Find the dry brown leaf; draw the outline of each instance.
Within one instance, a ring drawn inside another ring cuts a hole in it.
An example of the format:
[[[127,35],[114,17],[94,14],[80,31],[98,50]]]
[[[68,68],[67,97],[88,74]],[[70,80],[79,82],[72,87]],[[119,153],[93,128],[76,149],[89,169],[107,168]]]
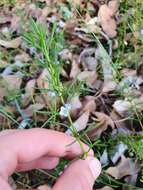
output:
[[[38,18],[37,19],[41,16],[42,12],[42,9],[38,7],[35,7],[37,6],[33,3],[29,4],[29,5],[26,10],[28,14],[34,18]]]
[[[28,83],[26,85],[25,89],[25,93],[22,97],[22,101],[21,99],[22,102],[21,103],[24,107],[29,104],[29,102],[33,96],[35,90],[36,80],[35,79],[28,81]]]
[[[80,113],[81,114],[84,112],[89,111],[91,113],[95,112],[96,108],[95,98],[92,96],[85,96],[83,103],[83,108]]]
[[[3,76],[3,85],[6,85],[6,88],[9,90],[19,90],[22,82],[22,78],[15,75],[5,75],[7,76]]]
[[[114,109],[113,109],[110,115],[115,124],[117,128],[121,128],[126,129],[126,126],[125,121],[127,120],[122,120],[122,117],[118,114],[117,113]]]
[[[45,7],[41,10],[41,14],[39,18],[38,19],[39,22],[45,24],[46,24],[46,21],[48,14],[52,13],[51,12],[51,8],[47,6]]]
[[[105,93],[107,93],[112,91],[116,89],[117,85],[117,83],[113,81],[104,81],[102,92]]]
[[[73,127],[79,132],[83,130],[87,127],[87,125],[89,118],[89,116],[90,114],[88,110],[87,112],[85,112],[73,123]],[[69,128],[66,132],[66,134],[72,134],[72,133],[70,129]]]
[[[113,17],[113,13],[111,9],[105,4],[101,6],[100,7],[98,14],[98,18],[103,30],[110,38],[114,38],[117,34],[116,30],[117,26],[115,19]]]
[[[94,57],[88,56],[90,57],[85,57],[83,60],[83,62],[84,68],[88,69],[90,71],[95,71],[97,66],[97,61],[95,57]]]
[[[41,97],[42,97],[46,105],[50,107],[51,105],[55,104],[55,100],[58,104],[59,101],[59,97],[56,94],[55,92],[52,92],[48,89],[50,89],[49,84],[49,82],[51,78],[49,73],[47,69],[44,69],[43,71],[37,80],[37,85],[39,89],[40,89],[42,93],[41,92]]]
[[[121,73],[123,76],[123,77],[127,78],[126,77],[132,76],[136,76],[137,72],[136,74],[136,70],[126,68],[122,70]]]
[[[47,69],[44,69],[43,71],[37,80],[37,84],[38,88],[42,90],[46,90],[47,89],[48,91],[49,86],[48,81],[50,77],[50,75]],[[42,96],[47,106],[48,105],[49,105],[50,98],[48,94],[48,92],[44,92],[43,91]]]
[[[24,63],[22,62],[26,63],[32,60],[31,59],[30,57],[26,52],[22,51],[14,57],[14,61],[17,62],[18,61]]]
[[[137,179],[138,178],[138,174],[132,176],[127,176],[127,177],[125,177],[125,182],[127,182],[128,184],[136,185]],[[131,190],[131,189],[126,189],[124,188],[123,190]],[[133,189],[132,189],[133,190]]]
[[[14,48],[15,49],[19,47],[21,43],[21,37],[18,37],[10,41],[5,41],[0,39],[0,46],[2,46],[6,48]]]
[[[30,96],[32,96],[34,93],[34,89],[35,91],[34,87],[35,89],[36,80],[35,79],[28,81],[28,82],[25,88],[25,93]]]
[[[11,17],[10,16],[6,16],[1,13],[0,16],[0,24],[4,24],[11,21]]]
[[[83,0],[73,0],[69,2],[71,3],[73,7],[75,7],[79,5],[81,5]]]
[[[79,58],[79,62],[81,62],[84,68],[84,70],[95,71],[96,71],[97,64],[96,53],[96,49],[94,48],[85,48],[80,54]]]
[[[113,164],[116,164],[119,159],[120,159],[122,155],[124,155],[125,152],[128,148],[129,147],[125,144],[121,142],[120,143],[119,142],[113,150],[111,156],[110,155]]]
[[[4,87],[0,87],[0,102],[3,101],[4,96],[6,96],[7,92],[6,94],[6,89]]]
[[[11,19],[11,24],[10,28],[12,32],[16,31],[19,32],[20,24],[20,17],[16,15],[14,15]]]
[[[96,81],[98,76],[97,75],[96,71],[85,71],[81,72],[78,76],[78,79],[81,81],[85,81],[87,85],[88,86],[92,88],[94,87]]]
[[[47,69],[44,69],[43,71],[37,80],[37,84],[40,89],[48,89],[49,87],[48,80],[50,79],[50,75]]]
[[[95,128],[91,129],[88,133],[89,137],[94,138],[96,136],[100,137],[103,132],[107,130],[108,126],[111,126],[113,130],[115,126],[114,127],[114,123],[110,116],[109,116],[104,113],[99,112],[95,112],[94,114],[97,118],[98,119],[94,119],[94,117],[91,119],[96,120],[97,124],[96,123]]]
[[[22,110],[23,113],[28,117],[30,117],[34,115],[32,114],[36,114],[35,113],[45,107],[43,106],[45,105],[41,104],[36,103],[36,104],[31,105],[27,108]]]
[[[78,75],[81,71],[80,72],[79,64],[75,61],[77,60],[73,59],[72,64],[70,75],[70,78],[73,79],[78,76]]]
[[[63,77],[68,79],[69,78],[68,74],[64,68],[61,68],[61,74]]]
[[[74,96],[76,97],[73,97],[69,103],[71,106],[71,111],[70,112],[72,117],[77,117],[79,113],[80,109],[81,111],[82,105],[82,104],[79,98],[79,96]]]
[[[111,0],[110,2],[109,0],[108,6],[110,10],[112,12],[112,16],[113,14],[114,16],[119,9],[119,0]]]
[[[62,50],[59,54],[59,55],[61,59],[66,61],[67,60],[72,60],[72,54],[70,50],[69,49],[66,49]]]
[[[121,179],[122,177],[129,176],[133,176],[137,174],[140,170],[141,167],[139,163],[137,162],[133,162],[133,160],[129,158],[125,158],[123,155],[121,158],[121,160],[117,166],[108,168],[106,171],[106,173],[110,175],[116,179]]]
[[[119,100],[115,101],[115,103],[113,105],[114,110],[121,116],[124,117],[124,116],[128,116],[129,114],[130,109],[131,111],[131,102],[130,102],[126,100]]]
[[[9,129],[9,125],[10,126],[12,122],[5,116],[0,114],[0,118],[1,128],[3,130]]]

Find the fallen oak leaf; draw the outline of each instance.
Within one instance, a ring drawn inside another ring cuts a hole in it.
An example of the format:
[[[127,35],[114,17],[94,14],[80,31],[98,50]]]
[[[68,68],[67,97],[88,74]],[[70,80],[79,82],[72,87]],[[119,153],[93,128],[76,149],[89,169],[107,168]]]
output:
[[[96,71],[84,71],[80,73],[79,73],[77,77],[79,81],[85,81],[86,85],[92,88],[94,88],[94,86],[98,76],[97,75]]]
[[[116,82],[112,81],[104,81],[104,83],[102,91],[104,93],[110,92],[116,89],[117,85]]]
[[[111,0],[110,2],[109,0],[108,6],[110,10],[112,13],[112,15],[115,15],[117,12],[119,8],[119,0]]]
[[[108,168],[106,171],[106,173],[110,175],[116,179],[121,179],[122,177],[129,176],[133,176],[135,175],[140,171],[141,167],[139,163],[140,162],[133,162],[133,160],[129,158],[127,158],[123,156],[122,155],[121,160],[117,166]]]
[[[6,48],[14,48],[15,49],[19,47],[21,43],[21,37],[18,37],[10,41],[5,41],[1,39],[0,40],[0,46],[2,46]]]
[[[34,94],[34,90],[36,89],[34,89],[36,82],[36,80],[35,79],[28,81],[28,82],[25,88],[25,94],[29,96],[30,96]]]
[[[23,63],[21,64],[26,63],[28,63],[26,62],[32,61],[32,60],[29,55],[25,52],[24,51],[20,51],[20,53],[15,56],[14,59],[14,63],[16,66],[18,62],[18,64]]]
[[[119,159],[124,153],[128,148],[128,146],[122,142],[121,142],[118,144],[117,145],[113,151],[112,152],[111,159],[114,165],[115,164],[116,164]]]
[[[70,103],[71,107],[70,113],[72,117],[77,117],[80,110],[81,110],[82,106],[82,104],[80,100],[78,95],[74,97],[70,100],[69,105]]]
[[[10,16],[6,16],[2,14],[0,14],[0,24],[4,24],[10,22],[11,22],[11,17]]]
[[[4,87],[0,87],[0,102],[4,100],[3,99],[6,95],[7,93],[5,88]]]
[[[70,78],[73,79],[78,76],[78,75],[81,71],[80,70],[79,65],[75,59],[73,59],[72,64],[71,70],[70,73]]]
[[[21,110],[26,117],[30,117],[34,115],[33,114],[42,109],[43,107],[44,109],[44,104],[35,103],[37,104],[33,104],[28,107],[29,108],[23,109]]]
[[[19,33],[20,31],[20,17],[16,15],[12,15],[14,16],[12,17],[10,22],[11,22],[10,28],[11,32],[15,32],[15,31]]]
[[[122,119],[122,117],[113,109],[110,115],[115,124],[115,125],[117,129],[117,130],[121,131],[125,133],[128,133],[128,130],[126,124],[126,120],[130,119],[128,118]]]
[[[5,84],[6,88],[7,89],[9,90],[7,91],[18,90],[19,90],[22,82],[22,78],[18,76],[14,75],[7,75],[3,76],[3,82],[2,82],[4,86]]]
[[[111,126],[113,130],[115,126],[113,120],[109,117],[111,116],[109,116],[104,113],[100,112],[95,112],[93,118],[92,116],[93,121],[95,120],[97,124],[96,123],[95,127],[90,130],[89,129],[88,135],[90,138],[94,138],[95,136],[100,137],[103,132],[107,130],[108,126]]]
[[[87,111],[89,111],[91,113],[95,112],[96,108],[95,98],[92,96],[85,96],[83,103],[83,108],[80,113],[81,114]]]
[[[40,89],[42,93],[41,96],[43,99],[46,105],[49,106],[51,105],[51,102],[54,96],[54,94],[52,95],[53,94],[49,95],[48,91],[49,93],[49,87],[50,89],[49,84],[49,80],[50,82],[51,78],[50,74],[47,69],[44,69],[43,71],[37,80],[37,85],[39,89],[39,91]]]
[[[31,99],[33,95],[35,90],[36,80],[34,79],[29,81],[28,82],[26,85],[25,89],[25,93],[22,97],[21,103],[23,107],[24,105],[24,107],[29,104],[29,102]]]
[[[72,54],[70,50],[68,49],[63,49],[59,54],[60,58],[65,61],[70,60],[72,61]]]
[[[69,1],[72,5],[74,7],[78,7],[76,6],[82,5],[83,0],[71,0],[73,1]]]
[[[117,34],[116,30],[117,26],[115,19],[113,18],[114,14],[113,15],[114,11],[111,9],[110,8],[112,7],[110,3],[110,7],[107,6],[109,5],[103,4],[105,5],[101,5],[98,13],[98,18],[103,30],[110,38],[114,38]]]
[[[49,87],[48,80],[50,80],[51,76],[50,78],[50,74],[47,69],[44,69],[41,74],[37,80],[37,86],[41,89],[48,89]]]
[[[96,71],[97,63],[96,52],[96,48],[85,48],[80,54],[79,59],[79,63],[81,62],[84,68],[84,70],[95,71]]]
[[[105,149],[100,157],[100,163],[103,165],[107,165],[109,162],[108,153],[106,149]]]
[[[125,177],[125,179],[124,179],[126,183],[128,183],[128,184],[136,185],[137,179],[138,178],[138,174],[132,176],[127,176],[127,177]],[[131,189],[123,189],[123,190],[131,190]],[[132,189],[133,190],[133,189]]]
[[[79,132],[83,130],[87,127],[87,124],[89,120],[90,112],[88,111],[86,112],[85,112],[73,123],[73,127],[75,128],[77,132]],[[72,132],[69,128],[66,132],[66,134],[70,134],[71,136]]]
[[[131,110],[131,102],[130,102],[126,100],[118,100],[114,102],[113,107],[116,112],[121,116],[123,117],[129,115],[129,110]]]
[[[15,75],[5,75],[1,77],[0,82],[0,102],[3,101],[3,98],[9,95],[9,92],[14,91],[15,91],[15,92],[19,90],[22,82],[22,78]]]

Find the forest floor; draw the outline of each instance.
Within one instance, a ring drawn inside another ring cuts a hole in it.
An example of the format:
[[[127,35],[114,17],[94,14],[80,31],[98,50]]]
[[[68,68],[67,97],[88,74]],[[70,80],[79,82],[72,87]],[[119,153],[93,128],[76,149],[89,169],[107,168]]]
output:
[[[64,132],[73,136],[89,145],[94,151],[95,155],[100,161],[102,165],[102,173],[95,184],[94,190],[139,190],[143,189],[143,76],[143,4],[142,0],[37,0],[2,0],[0,3],[0,130],[11,129],[25,129],[39,127]],[[15,173],[12,177],[13,188],[17,189],[24,188],[36,188],[42,185],[52,185],[63,169],[67,161],[62,159],[57,168],[51,171],[38,170],[24,173]],[[41,187],[46,190],[47,186]]]

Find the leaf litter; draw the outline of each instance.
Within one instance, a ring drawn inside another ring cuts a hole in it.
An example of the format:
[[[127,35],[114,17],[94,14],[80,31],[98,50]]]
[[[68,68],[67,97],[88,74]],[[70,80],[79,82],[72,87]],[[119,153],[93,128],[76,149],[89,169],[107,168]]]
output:
[[[94,190],[131,189],[141,189],[142,185],[142,170],[143,147],[142,142],[142,106],[143,102],[142,89],[143,80],[142,75],[142,39],[140,34],[143,26],[143,20],[138,10],[142,7],[140,0],[128,2],[113,0],[107,1],[101,0],[77,1],[64,0],[56,1],[40,0],[31,2],[19,1],[16,0],[14,4],[12,2],[0,3],[0,123],[1,130],[8,129],[15,129],[32,128],[37,126],[64,132],[69,135],[73,135],[73,130],[76,131],[76,136],[93,148],[95,154],[100,160],[103,166],[103,172],[95,184]],[[48,180],[52,185],[54,181],[51,176],[63,170],[61,165],[56,171],[48,171],[50,175],[46,175],[40,171],[19,174],[10,179],[13,188],[18,189],[27,187],[32,189],[47,190],[51,189],[47,184]],[[36,36],[36,30],[30,35],[30,21],[32,18],[41,25],[39,36]],[[42,33],[45,41],[43,46],[38,44]],[[27,32],[27,42],[22,36]],[[55,35],[58,33],[59,38]],[[64,32],[64,36],[60,35]]]

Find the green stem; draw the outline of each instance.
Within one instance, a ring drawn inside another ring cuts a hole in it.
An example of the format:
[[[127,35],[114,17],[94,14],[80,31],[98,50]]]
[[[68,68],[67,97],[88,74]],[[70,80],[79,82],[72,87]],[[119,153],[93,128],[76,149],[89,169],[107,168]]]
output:
[[[83,151],[83,157],[81,158],[85,159],[87,157],[89,150],[87,151],[85,151],[82,143],[79,137],[79,135],[75,128],[74,128],[72,120],[70,114],[68,114],[68,118],[70,125],[70,129],[73,135],[76,139],[80,146],[82,151]],[[64,105],[65,104],[64,100],[62,96],[60,96],[62,104]]]

